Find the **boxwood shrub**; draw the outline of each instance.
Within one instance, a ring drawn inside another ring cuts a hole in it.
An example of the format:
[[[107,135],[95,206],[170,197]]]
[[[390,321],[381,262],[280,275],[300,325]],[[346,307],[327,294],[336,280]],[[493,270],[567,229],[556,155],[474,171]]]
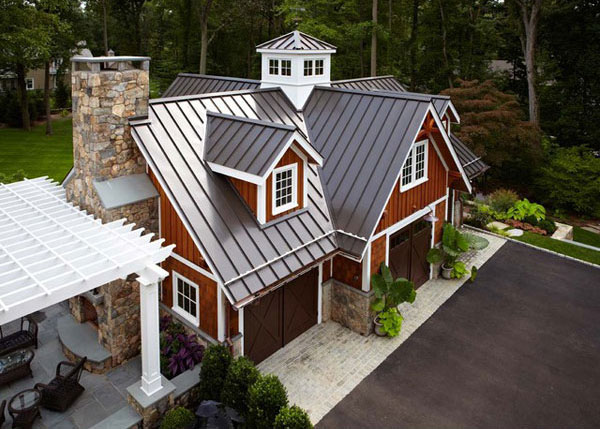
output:
[[[274,429],[312,429],[313,426],[307,413],[298,406],[295,405],[291,407],[283,407],[275,418]]]
[[[238,357],[230,364],[223,388],[222,395],[222,402],[237,411],[242,415],[246,415],[248,410],[247,401],[249,388],[257,381],[260,376],[259,372],[248,358],[244,357]]]
[[[185,429],[193,427],[195,423],[196,418],[193,412],[183,407],[178,407],[168,411],[163,418],[162,423],[161,421],[160,429]]]
[[[287,394],[285,388],[280,381],[275,375],[268,375],[264,376],[260,376],[258,380],[251,386],[248,392],[248,408],[247,427],[255,429],[272,429],[276,418],[282,408],[288,405]]]
[[[209,345],[205,351],[202,362],[202,367],[200,373],[200,381],[198,386],[200,399],[205,400],[210,399],[221,403],[221,395],[223,387],[232,359],[232,357],[227,347],[219,344]]]

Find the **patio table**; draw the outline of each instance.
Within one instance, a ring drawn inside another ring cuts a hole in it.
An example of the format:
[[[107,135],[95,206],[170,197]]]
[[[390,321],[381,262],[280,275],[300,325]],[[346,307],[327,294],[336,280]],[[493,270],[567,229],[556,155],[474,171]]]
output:
[[[16,394],[10,401],[8,407],[8,411],[13,419],[13,428],[18,427],[29,429],[31,428],[36,418],[40,416],[39,405],[41,400],[41,396],[40,392],[34,389],[27,389]]]

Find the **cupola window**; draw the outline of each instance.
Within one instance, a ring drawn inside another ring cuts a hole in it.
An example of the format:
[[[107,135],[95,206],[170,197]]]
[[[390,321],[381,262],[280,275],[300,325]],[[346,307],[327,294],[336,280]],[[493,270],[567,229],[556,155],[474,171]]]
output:
[[[292,66],[291,64],[291,60],[281,60],[281,75],[284,76],[291,76],[291,70]]]
[[[316,60],[315,61],[315,75],[323,75],[324,73],[324,60],[322,59],[318,59]]]
[[[269,62],[269,74],[272,75],[278,75],[279,73],[279,60],[275,59],[270,59]]]
[[[313,60],[305,60],[304,63],[304,76],[309,76],[313,75]]]

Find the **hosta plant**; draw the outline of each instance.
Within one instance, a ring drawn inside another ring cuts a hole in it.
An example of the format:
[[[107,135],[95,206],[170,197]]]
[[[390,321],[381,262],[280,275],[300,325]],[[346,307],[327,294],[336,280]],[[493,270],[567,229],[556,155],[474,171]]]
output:
[[[390,337],[395,337],[400,333],[403,319],[403,317],[400,313],[396,308],[390,308],[380,313],[379,314],[379,321],[382,325],[382,331],[386,333]]]
[[[471,245],[469,235],[463,234],[452,225],[446,222],[443,229],[442,242],[440,248],[434,248],[430,249],[426,257],[427,261],[432,264],[442,263],[442,269],[451,270],[450,275],[451,278],[461,278],[470,272],[463,262],[458,261],[459,256],[470,249]]]
[[[381,333],[392,337],[397,335],[400,331],[403,318],[397,308],[403,302],[413,303],[416,297],[416,293],[413,282],[403,278],[394,279],[391,271],[388,266],[383,263],[381,263],[380,273],[373,274],[371,277],[375,298],[371,306],[372,309],[378,313],[375,320],[376,326]]]
[[[530,202],[527,198],[525,198],[516,202],[513,207],[510,208],[507,213],[510,218],[517,220],[523,220],[529,216],[535,217],[539,221],[545,219],[546,211],[542,205],[535,203]]]

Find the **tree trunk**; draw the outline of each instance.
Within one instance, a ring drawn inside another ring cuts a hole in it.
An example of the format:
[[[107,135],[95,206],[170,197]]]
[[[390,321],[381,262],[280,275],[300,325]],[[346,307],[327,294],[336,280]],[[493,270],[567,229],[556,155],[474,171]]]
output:
[[[52,126],[50,105],[50,61],[45,62],[44,87],[44,100],[46,123],[46,135],[53,135]]]
[[[449,88],[453,88],[453,72],[450,66],[447,51],[447,34],[443,6],[442,1],[444,0],[439,0],[440,19],[441,18],[440,22],[442,33],[442,46],[443,56],[444,60],[445,72],[447,76],[449,84]]]
[[[532,0],[527,3],[523,0],[516,0],[519,8],[523,25],[523,31],[522,46],[526,67],[528,89],[529,109],[529,120],[539,126],[539,111],[536,87],[536,76],[535,53],[537,38],[537,28],[540,16],[541,0]]]
[[[103,38],[105,55],[108,56],[109,47],[108,46],[107,24],[107,14],[106,1],[108,0],[102,0],[103,14]]]
[[[201,10],[200,22],[201,24],[201,46],[200,59],[199,74],[206,74],[207,56],[207,52],[209,43],[208,30],[208,24],[209,16],[213,0],[206,0]]]
[[[378,0],[372,0],[372,23],[371,48],[371,53],[370,72],[371,76],[377,76],[377,36],[378,14]]]
[[[21,64],[17,64],[16,70],[17,72],[17,77],[18,93],[20,104],[22,119],[22,127],[26,132],[31,130],[30,118],[29,114],[28,101],[27,91],[25,77],[26,79],[26,72],[25,67]]]
[[[418,25],[419,0],[413,0],[413,12],[412,27],[410,39],[410,66],[411,68],[410,73],[411,81],[410,88],[412,92],[416,89],[417,69],[416,63],[417,57],[417,47]]]

